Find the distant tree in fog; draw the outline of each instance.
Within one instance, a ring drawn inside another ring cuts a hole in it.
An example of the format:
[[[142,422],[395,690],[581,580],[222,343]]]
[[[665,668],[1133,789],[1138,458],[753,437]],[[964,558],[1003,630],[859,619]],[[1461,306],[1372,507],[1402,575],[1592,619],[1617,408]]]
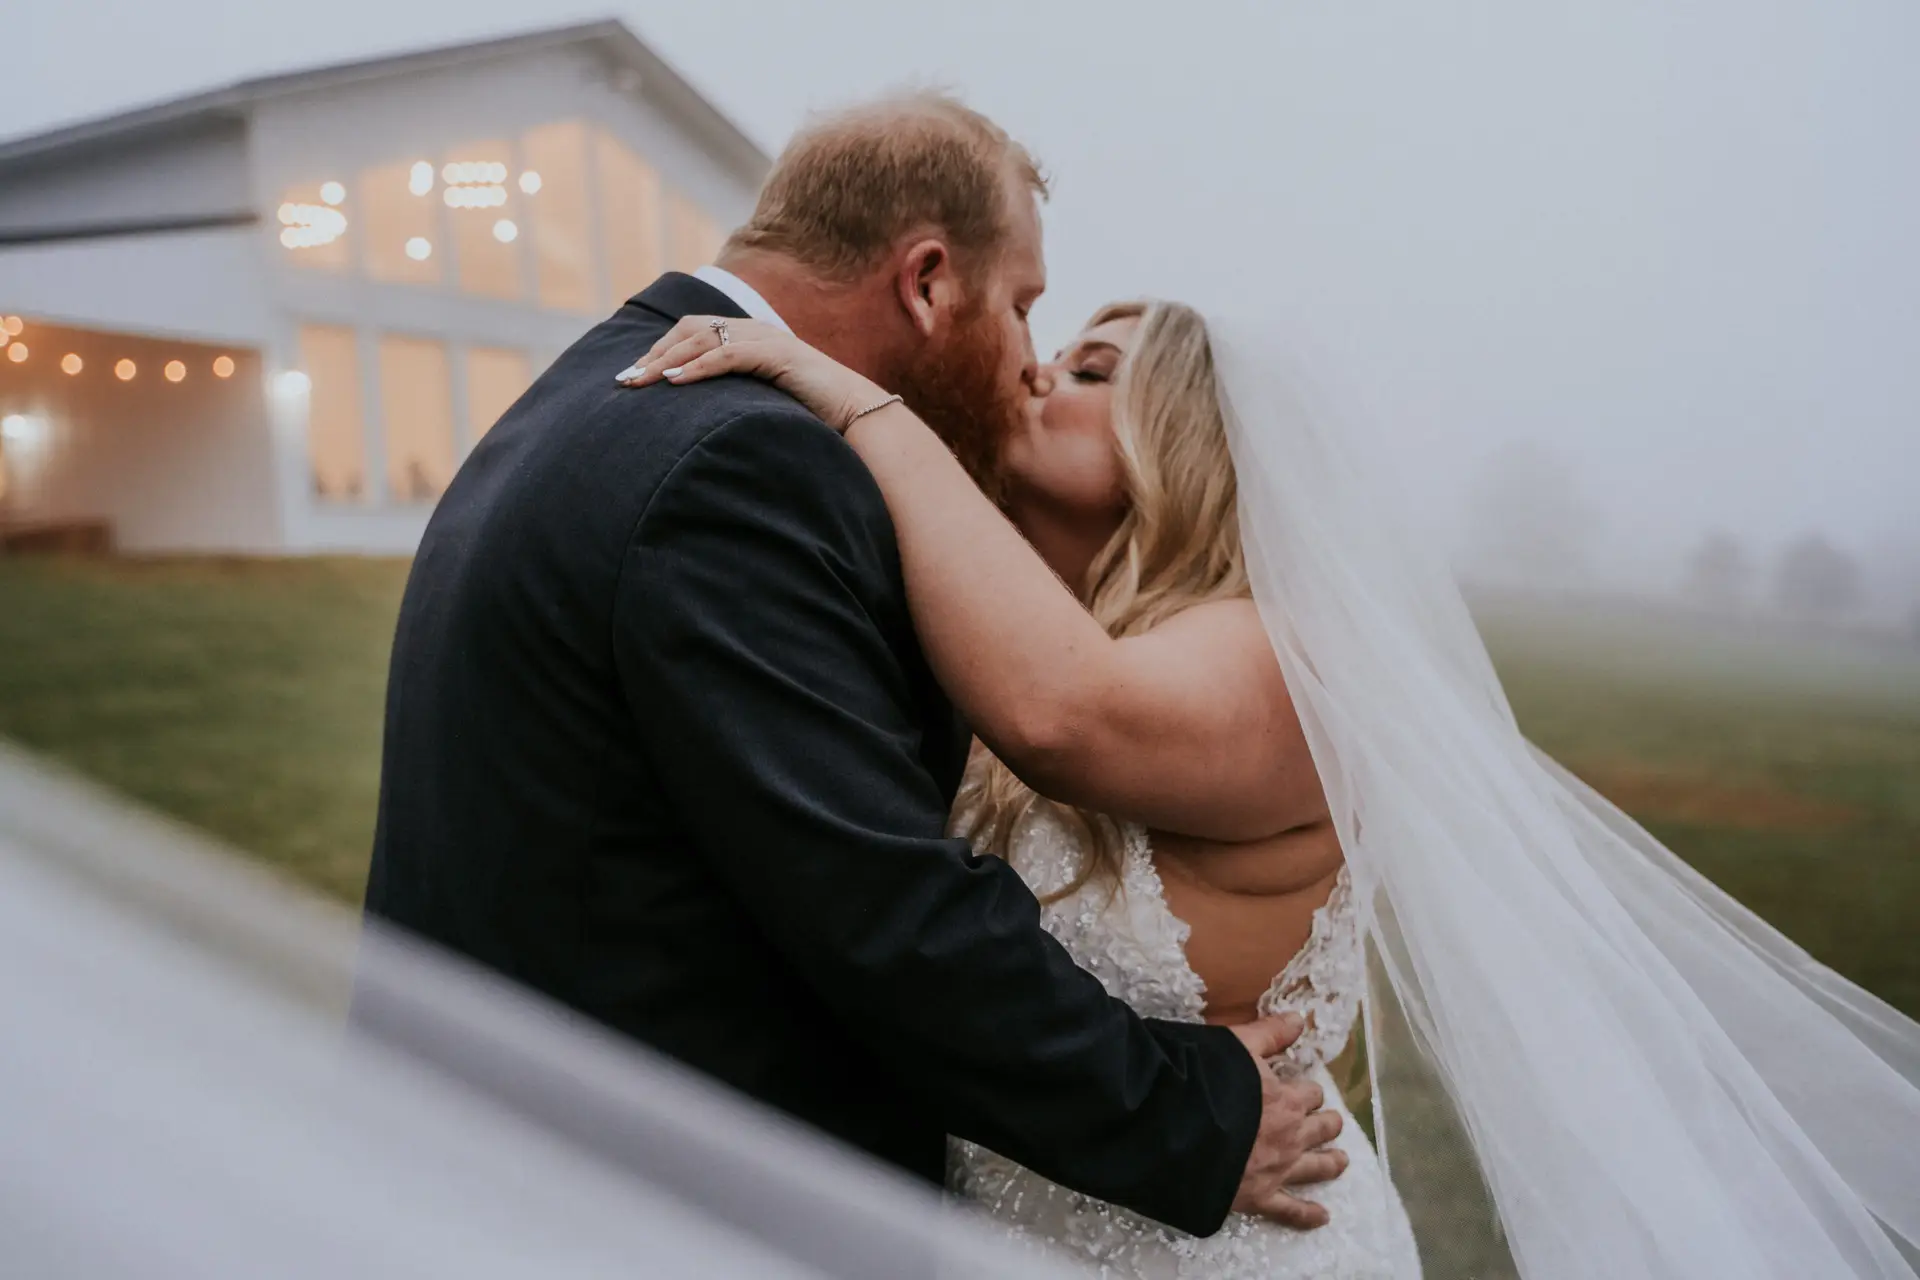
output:
[[[1851,556],[1831,545],[1824,537],[1807,534],[1784,548],[1775,571],[1775,600],[1784,611],[1801,617],[1835,619],[1851,613],[1860,607],[1864,594],[1859,566]]]
[[[1558,589],[1586,583],[1592,575],[1592,551],[1598,528],[1598,516],[1582,494],[1575,470],[1562,455],[1538,443],[1512,444],[1487,460],[1470,493],[1468,572],[1501,585]]]
[[[1715,533],[1706,537],[1695,549],[1689,558],[1684,589],[1688,599],[1701,606],[1720,611],[1735,611],[1745,604],[1751,589],[1754,567],[1746,551],[1735,539],[1723,533]]]

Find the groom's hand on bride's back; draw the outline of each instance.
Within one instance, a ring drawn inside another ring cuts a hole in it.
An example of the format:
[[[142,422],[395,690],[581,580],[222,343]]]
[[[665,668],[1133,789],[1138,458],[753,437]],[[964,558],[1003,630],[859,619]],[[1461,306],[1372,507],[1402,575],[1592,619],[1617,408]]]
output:
[[[1325,1207],[1292,1194],[1292,1187],[1331,1180],[1347,1169],[1346,1153],[1327,1146],[1342,1130],[1342,1115],[1324,1110],[1324,1090],[1310,1079],[1281,1080],[1267,1065],[1267,1060],[1279,1055],[1299,1037],[1305,1025],[1298,1015],[1286,1014],[1232,1028],[1259,1066],[1263,1095],[1260,1125],[1233,1206],[1234,1211],[1257,1214],[1298,1229],[1325,1226],[1329,1216]]]

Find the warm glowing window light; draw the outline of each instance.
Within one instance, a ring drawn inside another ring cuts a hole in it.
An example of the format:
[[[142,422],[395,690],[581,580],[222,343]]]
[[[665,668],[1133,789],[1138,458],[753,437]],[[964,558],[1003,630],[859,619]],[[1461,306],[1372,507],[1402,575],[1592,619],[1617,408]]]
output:
[[[495,208],[503,206],[507,201],[506,181],[508,176],[507,165],[496,161],[453,161],[443,166],[440,176],[447,185],[442,197],[448,208]]]
[[[26,344],[18,342],[13,342],[7,348],[7,358],[14,363],[23,363],[28,359],[29,350]]]
[[[448,162],[441,171],[442,180],[450,184],[504,184],[507,177],[507,167],[504,163],[489,161],[466,161],[462,162]]]
[[[83,359],[76,353],[68,353],[62,357],[60,366],[63,371],[70,376],[79,374],[84,368]]]
[[[507,191],[503,186],[486,185],[482,186],[448,186],[443,193],[443,200],[448,207],[459,209],[496,208],[504,205],[507,200]]]
[[[408,257],[415,261],[425,261],[431,256],[432,250],[431,242],[424,237],[416,236],[411,238],[406,242],[405,251]]]
[[[512,242],[518,237],[518,226],[512,219],[499,219],[493,226],[492,231],[495,239],[503,244]]]
[[[137,375],[137,366],[133,360],[128,358],[122,358],[115,364],[114,369],[115,376],[122,381],[130,381]]]
[[[178,383],[184,380],[187,374],[185,363],[176,359],[168,362],[164,367],[163,373],[168,381]]]
[[[320,186],[320,196],[323,203],[329,206],[337,206],[343,203],[346,197],[346,190],[343,184],[337,181],[327,181]]]
[[[231,377],[235,370],[235,363],[230,356],[222,355],[215,358],[212,364],[212,371],[216,377],[223,379]]]
[[[343,235],[347,226],[347,217],[338,210],[323,204],[288,202],[279,206],[277,217],[283,228],[280,234],[280,242],[289,249],[311,248],[333,243]]]

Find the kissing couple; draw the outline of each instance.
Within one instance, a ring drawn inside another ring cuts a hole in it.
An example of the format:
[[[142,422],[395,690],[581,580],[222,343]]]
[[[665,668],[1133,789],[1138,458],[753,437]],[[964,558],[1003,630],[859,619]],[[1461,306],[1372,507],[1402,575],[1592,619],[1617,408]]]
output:
[[[411,573],[395,641],[368,912],[474,960],[954,1194],[1017,1235],[1119,1277],[1395,1277],[1453,1274],[1465,1248],[1522,1277],[1912,1277],[1920,1220],[1920,1027],[1823,967],[1710,884],[1522,738],[1455,585],[1286,369],[1253,245],[1221,247],[1247,263],[1249,308],[1149,299],[1108,304],[1051,360],[1035,356],[1026,317],[1045,287],[1038,164],[998,126],[946,96],[913,93],[817,119],[792,140],[716,264],[660,278],[565,352],[480,442],[435,511]],[[1361,1057],[1378,1149],[1356,1123],[1343,1089]],[[1446,1213],[1470,1189],[1486,1212]]]

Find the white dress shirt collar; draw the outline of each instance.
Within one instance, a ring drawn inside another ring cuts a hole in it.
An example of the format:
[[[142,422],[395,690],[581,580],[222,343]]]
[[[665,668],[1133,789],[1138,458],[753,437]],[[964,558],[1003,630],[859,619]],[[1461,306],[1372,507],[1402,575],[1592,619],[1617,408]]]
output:
[[[774,325],[789,333],[793,332],[790,327],[756,290],[731,272],[711,264],[702,267],[692,273],[695,278],[724,294],[743,310],[750,318]]]

